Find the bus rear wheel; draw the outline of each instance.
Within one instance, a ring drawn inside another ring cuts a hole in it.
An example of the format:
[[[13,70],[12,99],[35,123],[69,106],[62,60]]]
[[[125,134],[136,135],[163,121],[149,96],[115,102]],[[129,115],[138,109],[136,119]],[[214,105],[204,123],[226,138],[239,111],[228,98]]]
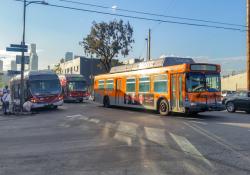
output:
[[[109,97],[105,96],[107,97],[104,97],[103,104],[104,107],[109,108],[110,106],[110,104]]]
[[[159,111],[160,115],[165,116],[169,115],[170,111],[169,113],[169,107],[168,102],[164,99],[162,99],[159,104],[158,107],[158,113]]]

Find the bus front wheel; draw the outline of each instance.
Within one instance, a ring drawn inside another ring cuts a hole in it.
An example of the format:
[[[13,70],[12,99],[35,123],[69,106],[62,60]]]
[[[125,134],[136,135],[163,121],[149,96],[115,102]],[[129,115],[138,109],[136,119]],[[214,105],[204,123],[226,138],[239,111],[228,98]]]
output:
[[[158,107],[158,112],[161,114],[159,115],[165,116],[169,115],[169,107],[168,102],[164,99],[162,99],[159,104]]]

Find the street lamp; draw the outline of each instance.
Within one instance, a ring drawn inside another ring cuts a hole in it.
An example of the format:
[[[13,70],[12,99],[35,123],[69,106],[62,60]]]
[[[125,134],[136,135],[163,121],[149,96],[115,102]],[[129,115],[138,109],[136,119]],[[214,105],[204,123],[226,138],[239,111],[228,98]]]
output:
[[[25,46],[25,35],[26,19],[26,7],[30,5],[31,4],[37,4],[48,5],[48,3],[44,1],[30,1],[26,2],[26,0],[22,1],[24,2],[23,7],[23,31],[22,42],[21,44],[23,49]],[[24,99],[24,71],[25,65],[24,63],[25,59],[24,52],[24,48],[22,51],[21,68],[21,87],[20,91],[21,89],[20,98],[20,107],[21,111],[23,110],[22,105],[23,107]]]

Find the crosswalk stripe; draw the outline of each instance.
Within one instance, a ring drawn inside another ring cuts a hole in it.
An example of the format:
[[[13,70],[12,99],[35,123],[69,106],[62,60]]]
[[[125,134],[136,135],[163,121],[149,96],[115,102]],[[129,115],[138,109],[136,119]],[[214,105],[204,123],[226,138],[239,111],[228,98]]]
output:
[[[172,133],[170,133],[170,135],[175,141],[179,146],[184,153],[190,155],[190,154],[195,156],[195,157],[200,159],[202,160],[211,167],[213,167],[209,160],[208,160],[196,149],[194,145],[189,142],[185,137],[179,136]]]
[[[145,132],[146,136],[147,139],[149,140],[157,143],[164,146],[167,145],[167,141],[165,135],[165,130],[163,129],[154,128],[148,127],[144,127]]]
[[[115,139],[119,141],[124,142],[129,146],[133,145],[132,144],[132,138],[123,134],[122,134],[118,132],[117,132],[114,137],[114,139]]]
[[[119,131],[133,136],[136,136],[137,132],[138,125],[134,123],[128,122],[119,121],[118,123],[119,123],[117,130],[119,133]]]

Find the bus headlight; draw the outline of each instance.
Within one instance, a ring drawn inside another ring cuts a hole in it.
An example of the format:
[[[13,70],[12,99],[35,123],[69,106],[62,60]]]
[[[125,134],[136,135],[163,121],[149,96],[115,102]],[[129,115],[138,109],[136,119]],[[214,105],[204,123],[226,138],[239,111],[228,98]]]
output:
[[[35,103],[39,101],[35,98],[31,98],[30,102],[31,101],[33,103]]]
[[[59,100],[63,100],[63,95],[61,95],[59,96],[58,97]]]

